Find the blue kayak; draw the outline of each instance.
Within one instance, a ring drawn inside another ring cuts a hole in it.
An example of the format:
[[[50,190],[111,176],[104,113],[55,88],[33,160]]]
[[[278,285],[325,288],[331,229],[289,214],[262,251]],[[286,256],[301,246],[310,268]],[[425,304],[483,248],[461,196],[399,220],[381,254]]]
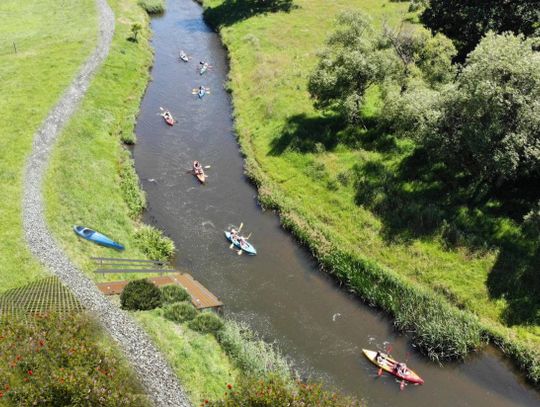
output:
[[[256,255],[257,253],[256,249],[248,242],[245,239],[242,243],[236,238],[232,237],[230,232],[226,231],[225,230],[225,235],[228,240],[232,243],[233,243],[236,248],[245,252],[248,254],[252,255]]]
[[[98,232],[88,228],[82,226],[78,226],[74,225],[73,229],[76,234],[85,239],[101,245],[119,250],[125,250],[124,246],[116,242],[104,235]]]

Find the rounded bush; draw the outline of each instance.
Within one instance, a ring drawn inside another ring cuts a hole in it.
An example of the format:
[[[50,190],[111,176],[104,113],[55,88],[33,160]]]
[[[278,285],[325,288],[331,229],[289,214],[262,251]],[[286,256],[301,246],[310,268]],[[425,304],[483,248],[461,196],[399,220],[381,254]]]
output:
[[[178,302],[166,306],[163,313],[164,317],[172,321],[181,323],[182,322],[193,320],[197,315],[197,310],[190,304],[186,302]]]
[[[203,312],[198,315],[189,323],[189,327],[194,330],[203,333],[211,333],[215,335],[223,329],[224,325],[223,321],[215,314],[211,312]]]
[[[145,278],[140,280],[135,280],[128,283],[122,292],[120,298],[122,308],[129,310],[150,310],[161,306],[163,301],[161,292],[158,287]]]
[[[182,287],[178,285],[168,285],[161,288],[162,295],[164,304],[170,304],[178,302],[186,301],[190,301],[191,297],[187,291]]]

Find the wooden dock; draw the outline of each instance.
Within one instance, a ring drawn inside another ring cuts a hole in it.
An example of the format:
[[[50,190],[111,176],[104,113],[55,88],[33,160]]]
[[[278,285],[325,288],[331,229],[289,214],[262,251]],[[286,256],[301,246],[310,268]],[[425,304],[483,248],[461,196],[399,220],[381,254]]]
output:
[[[159,287],[174,284],[181,286],[187,290],[191,297],[192,304],[198,309],[215,308],[220,308],[223,304],[220,300],[201,284],[190,275],[186,273],[181,273],[177,272],[168,275],[150,278],[147,279]],[[104,295],[116,295],[120,294],[124,288],[130,281],[118,281],[102,283],[98,283],[97,286]]]

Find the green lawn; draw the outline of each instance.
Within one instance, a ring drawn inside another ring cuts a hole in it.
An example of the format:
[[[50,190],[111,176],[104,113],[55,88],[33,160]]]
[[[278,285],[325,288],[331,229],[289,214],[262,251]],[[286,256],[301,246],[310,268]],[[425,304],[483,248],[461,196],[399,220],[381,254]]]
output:
[[[0,123],[0,233],[0,257],[2,261],[0,276],[0,292],[15,287],[32,280],[43,273],[41,267],[32,257],[26,246],[23,235],[21,213],[23,171],[26,157],[31,149],[34,134],[49,111],[69,84],[83,62],[93,49],[97,38],[95,0],[76,0],[65,2],[54,0],[31,1],[27,0],[1,0],[0,5],[0,39],[0,75],[2,79],[0,89],[0,109],[2,116]],[[12,49],[15,42],[17,53]]]
[[[347,186],[336,181],[336,174],[351,172],[354,165],[374,161],[384,162],[391,170],[400,158],[364,143],[362,147],[349,148],[345,142],[314,153],[301,152],[289,147],[294,138],[296,142],[311,138],[323,138],[325,118],[315,111],[307,90],[307,80],[317,61],[317,54],[324,46],[325,39],[332,30],[334,18],[341,10],[356,8],[366,11],[378,26],[385,20],[395,24],[403,18],[414,18],[406,13],[407,3],[364,0],[330,1],[322,0],[295,0],[290,12],[252,13],[248,8],[233,15],[222,0],[205,0],[206,16],[212,24],[221,24],[221,35],[231,58],[230,87],[233,93],[237,133],[243,150],[247,154],[246,167],[258,184],[261,199],[280,208],[284,217],[311,236],[318,252],[324,254],[326,241],[349,252],[371,260],[417,284],[428,288],[457,305],[478,315],[483,322],[504,335],[516,338],[531,349],[540,349],[540,327],[532,320],[514,324],[507,331],[509,303],[504,297],[490,297],[487,281],[499,254],[496,250],[479,252],[465,248],[446,249],[436,236],[413,237],[405,242],[388,235],[388,228],[383,219],[355,203],[356,190],[351,181]],[[370,109],[376,111],[376,95],[370,95]],[[401,148],[408,149],[404,142]]]
[[[232,364],[212,334],[200,334],[188,328],[183,324],[176,324],[160,316],[160,310],[154,310],[134,313],[136,318],[150,335],[166,357],[188,392],[193,405],[199,405],[203,399],[220,399],[227,384],[234,384],[238,375],[238,371]]]

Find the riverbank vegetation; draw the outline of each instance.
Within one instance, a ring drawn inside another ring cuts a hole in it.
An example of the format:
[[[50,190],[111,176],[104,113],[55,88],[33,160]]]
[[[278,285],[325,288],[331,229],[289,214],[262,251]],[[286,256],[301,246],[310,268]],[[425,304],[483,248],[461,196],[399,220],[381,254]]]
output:
[[[285,10],[250,8],[251,1],[204,0],[206,18],[219,31],[232,59],[228,88],[233,92],[237,134],[246,159],[246,170],[258,186],[262,204],[280,211],[282,223],[307,244],[327,269],[366,300],[392,313],[399,329],[412,333],[413,339],[432,358],[463,357],[490,337],[511,353],[533,382],[540,382],[540,340],[538,259],[537,206],[538,156],[538,56],[533,40],[509,34],[487,34],[488,28],[497,29],[495,12],[481,34],[486,36],[462,66],[454,65],[464,47],[458,39],[430,33],[418,23],[424,15],[409,11],[408,3],[362,0],[329,3],[321,0],[297,0]],[[413,9],[425,10],[417,4]]]
[[[5,0],[0,3],[0,13],[3,18],[0,27],[0,75],[2,79],[0,90],[0,108],[2,115],[0,126],[0,180],[1,184],[0,193],[0,255],[2,262],[0,277],[0,292],[26,283],[42,275],[42,268],[29,252],[23,235],[21,209],[24,168],[26,158],[32,146],[33,136],[50,110],[57,101],[95,45],[97,37],[96,26],[96,8],[93,0],[78,0],[63,4],[53,0],[46,0],[38,2],[22,2],[15,0]]]

